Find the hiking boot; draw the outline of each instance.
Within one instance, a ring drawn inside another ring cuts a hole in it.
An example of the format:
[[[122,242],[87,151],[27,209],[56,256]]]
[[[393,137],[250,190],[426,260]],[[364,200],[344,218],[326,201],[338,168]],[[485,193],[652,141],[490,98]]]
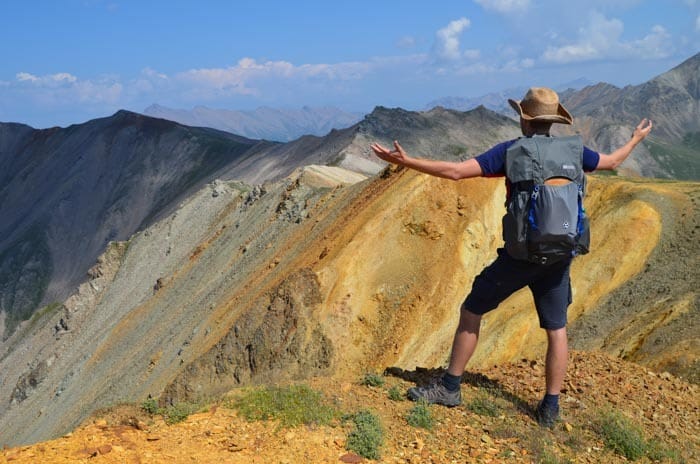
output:
[[[439,404],[450,407],[458,406],[461,402],[461,390],[459,389],[453,392],[449,391],[439,380],[437,382],[425,387],[413,387],[409,389],[407,393],[409,398],[414,401],[418,401],[423,400],[430,404]]]
[[[536,411],[536,417],[537,421],[540,426],[550,428],[554,427],[555,422],[559,420],[559,407],[557,406],[553,407],[549,406],[545,406],[542,400],[538,405]]]

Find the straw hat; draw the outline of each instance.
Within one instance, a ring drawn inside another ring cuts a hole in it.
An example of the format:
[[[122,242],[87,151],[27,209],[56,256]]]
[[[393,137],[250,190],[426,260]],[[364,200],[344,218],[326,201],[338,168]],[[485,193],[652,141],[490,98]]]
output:
[[[560,104],[558,94],[552,89],[541,87],[534,87],[529,89],[522,101],[518,101],[509,98],[508,102],[512,106],[522,119],[567,124],[571,125],[573,122],[573,118],[569,112]]]

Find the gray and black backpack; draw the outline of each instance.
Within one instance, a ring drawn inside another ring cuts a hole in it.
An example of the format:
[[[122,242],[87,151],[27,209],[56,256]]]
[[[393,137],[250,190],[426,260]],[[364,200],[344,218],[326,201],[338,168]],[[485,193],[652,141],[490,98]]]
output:
[[[506,250],[512,258],[543,264],[547,264],[588,252],[590,241],[589,222],[583,207],[586,184],[586,179],[583,169],[583,143],[579,136],[562,137],[535,136],[520,138],[507,149],[505,173],[509,183],[509,191],[506,203],[507,212],[503,219],[503,236]],[[571,181],[563,185],[548,185],[546,181],[553,178],[563,178]]]

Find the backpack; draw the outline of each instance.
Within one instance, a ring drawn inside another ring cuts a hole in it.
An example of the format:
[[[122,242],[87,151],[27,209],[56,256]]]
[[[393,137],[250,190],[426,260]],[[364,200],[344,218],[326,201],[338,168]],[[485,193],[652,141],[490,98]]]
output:
[[[503,236],[507,252],[512,258],[543,264],[549,264],[565,258],[587,253],[590,245],[589,221],[583,208],[583,198],[585,194],[586,178],[583,169],[583,144],[580,136],[558,137],[535,136],[520,138],[507,149],[506,155],[505,174],[510,186],[506,202],[507,212],[503,219]],[[547,185],[544,181],[557,177],[572,181],[564,185]]]

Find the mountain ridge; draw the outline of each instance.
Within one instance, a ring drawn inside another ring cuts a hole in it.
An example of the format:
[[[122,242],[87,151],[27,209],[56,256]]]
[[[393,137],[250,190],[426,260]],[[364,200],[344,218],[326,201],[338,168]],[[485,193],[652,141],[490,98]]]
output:
[[[170,120],[191,126],[206,126],[245,136],[249,138],[288,142],[305,135],[323,136],[333,129],[340,129],[348,127],[360,120],[362,116],[358,114],[346,112],[332,107],[311,107],[305,106],[298,110],[264,107],[260,107],[254,110],[246,111],[219,109],[214,109],[203,106],[196,106],[191,110],[175,109],[156,104],[153,104],[142,111],[146,115]]]

